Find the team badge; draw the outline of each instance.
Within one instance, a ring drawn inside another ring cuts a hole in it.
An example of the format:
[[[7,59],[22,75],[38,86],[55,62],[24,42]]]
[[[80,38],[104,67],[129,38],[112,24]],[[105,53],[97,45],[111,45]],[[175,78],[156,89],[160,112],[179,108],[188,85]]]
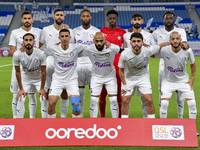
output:
[[[35,59],[34,62],[37,63],[38,61],[39,60]]]
[[[183,57],[182,60],[185,61],[186,61],[186,57]]]
[[[70,54],[71,57],[75,55],[74,54],[72,51]]]
[[[110,56],[110,53],[106,53],[105,56],[108,57]]]
[[[34,33],[35,40],[37,37]]]
[[[94,35],[92,34],[89,36],[92,38],[94,38]]]
[[[146,57],[145,56],[144,61],[148,60],[148,57]]]
[[[121,40],[121,36],[118,36],[118,40]]]
[[[146,39],[143,39],[143,42],[146,42]]]

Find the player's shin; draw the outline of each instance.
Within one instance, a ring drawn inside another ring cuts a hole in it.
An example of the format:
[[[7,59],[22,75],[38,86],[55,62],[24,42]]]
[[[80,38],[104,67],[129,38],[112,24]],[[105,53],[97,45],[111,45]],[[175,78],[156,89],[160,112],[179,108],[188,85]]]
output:
[[[119,114],[119,107],[117,101],[117,96],[111,96],[109,97],[110,103],[110,108],[111,110],[112,118],[118,118]]]
[[[85,88],[79,88],[79,92],[80,100],[79,98],[80,112],[81,113],[80,116],[82,118],[83,118],[84,104],[84,98]]]
[[[41,112],[42,118],[47,118],[48,117],[47,114],[48,106],[47,105],[47,101],[45,97],[44,98],[44,95],[42,99],[42,95],[40,96],[41,108]]]
[[[167,111],[169,103],[169,101],[167,100],[161,100],[160,113],[160,118],[167,118]]]
[[[25,109],[24,104],[26,96],[25,98],[23,95],[20,101],[20,97],[17,104],[17,118],[24,118]]]
[[[29,110],[30,118],[35,118],[36,109],[37,103],[36,96],[36,92],[35,94],[31,93],[30,95],[30,93],[28,94],[29,100]]]
[[[61,99],[60,106],[60,117],[62,118],[66,118],[67,110],[68,112],[69,100],[67,99]]]
[[[192,119],[196,119],[197,111],[196,106],[196,102],[193,98],[192,100],[187,100],[188,105],[189,109],[189,118]]]
[[[98,112],[98,103],[99,97],[97,97],[91,96],[90,107],[90,118],[97,118]]]
[[[13,93],[12,106],[13,118],[17,118],[17,99],[18,93]]]

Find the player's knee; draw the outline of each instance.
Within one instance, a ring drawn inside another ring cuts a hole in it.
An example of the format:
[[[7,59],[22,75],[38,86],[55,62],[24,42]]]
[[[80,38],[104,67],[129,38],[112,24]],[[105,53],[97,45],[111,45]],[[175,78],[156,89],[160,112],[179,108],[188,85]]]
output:
[[[71,104],[74,111],[77,112],[80,110],[79,99],[79,97],[71,97]]]
[[[129,105],[129,98],[125,97],[122,99],[122,105]]]
[[[153,105],[153,103],[152,98],[146,98],[145,101],[146,105]]]

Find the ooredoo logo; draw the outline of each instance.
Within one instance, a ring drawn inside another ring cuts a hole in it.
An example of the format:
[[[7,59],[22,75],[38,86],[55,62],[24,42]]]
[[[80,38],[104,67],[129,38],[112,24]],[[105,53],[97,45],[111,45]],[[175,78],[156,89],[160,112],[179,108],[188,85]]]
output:
[[[113,139],[117,138],[118,134],[118,131],[121,130],[122,127],[120,126],[121,125],[117,126],[117,129],[113,128],[110,128],[107,130],[103,128],[97,128],[97,125],[95,124],[94,123],[93,128],[89,128],[85,130],[86,129],[80,128],[70,128],[64,129],[66,128],[60,128],[57,130],[53,129],[55,128],[50,128],[46,130],[45,135],[48,139],[54,139],[56,137],[60,139],[64,139],[65,138],[70,139],[71,136],[73,136],[73,132],[74,132],[74,136],[78,139],[82,139],[86,137],[86,138],[91,139],[95,138],[96,137],[100,139],[103,139],[107,137],[111,139]]]
[[[12,140],[14,136],[14,125],[0,125],[0,140]]]

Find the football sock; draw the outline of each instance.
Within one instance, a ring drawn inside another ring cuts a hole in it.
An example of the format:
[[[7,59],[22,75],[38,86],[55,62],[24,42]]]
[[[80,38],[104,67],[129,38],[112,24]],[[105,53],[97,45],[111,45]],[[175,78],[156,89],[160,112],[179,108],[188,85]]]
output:
[[[167,108],[168,110],[169,101],[167,100],[161,100],[160,114],[160,118],[167,118]]]
[[[49,119],[50,118],[56,118],[56,112],[55,114],[49,115],[50,114],[47,115]]]
[[[121,115],[121,118],[128,118],[128,115]]]
[[[25,98],[23,95],[20,101],[20,97],[17,104],[17,118],[24,118],[25,109],[24,104],[26,96]]]
[[[62,118],[66,118],[67,113],[69,104],[69,100],[68,99],[64,100],[66,99],[61,99],[60,104],[60,117]]]
[[[155,118],[155,114],[149,114],[147,118]]]
[[[189,109],[189,118],[192,119],[196,119],[197,111],[196,106],[196,102],[193,98],[192,100],[187,100],[188,105]]]
[[[41,108],[41,112],[42,118],[47,118],[48,117],[47,114],[48,106],[47,105],[47,101],[43,95],[43,99],[42,101],[42,96],[40,96]]]
[[[113,97],[109,97],[110,102],[110,106],[112,117],[113,118],[118,118],[119,116],[119,107],[117,101],[117,96],[111,96]]]
[[[18,103],[17,99],[18,93],[13,93],[12,106],[13,118],[17,118],[17,101]]]
[[[178,114],[178,118],[183,118],[184,102],[185,101],[180,101],[179,96],[179,95],[176,91],[176,98],[177,106]]]
[[[106,104],[106,99],[107,93],[106,89],[103,89],[106,87],[103,87],[102,91],[100,96],[99,103],[100,114],[102,118],[105,118],[105,114]]]
[[[90,107],[90,118],[97,118],[98,112],[98,103],[99,97],[97,97],[91,96]]]
[[[35,118],[36,108],[37,106],[36,93],[32,94],[28,94],[29,100],[29,110],[30,118]]]
[[[148,115],[146,107],[146,103],[143,96],[139,97],[141,98],[142,106],[143,114],[143,118],[148,118]]]
[[[82,118],[81,115],[80,113],[80,115],[76,115],[72,114],[72,118]]]
[[[81,99],[79,99],[80,113],[80,117],[83,118],[84,104],[84,98],[85,88],[79,88],[79,95],[80,93],[79,98]]]

